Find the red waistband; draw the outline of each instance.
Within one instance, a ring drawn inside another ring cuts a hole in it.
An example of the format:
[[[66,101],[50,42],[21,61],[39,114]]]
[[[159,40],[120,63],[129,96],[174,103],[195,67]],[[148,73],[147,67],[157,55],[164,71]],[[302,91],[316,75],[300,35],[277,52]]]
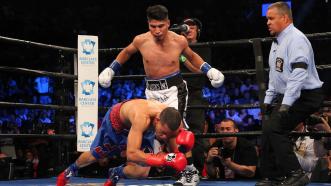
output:
[[[118,133],[120,133],[124,128],[123,122],[121,121],[120,116],[120,109],[124,102],[120,102],[122,103],[118,103],[112,107],[112,110],[109,116],[110,118],[111,123],[114,130]]]

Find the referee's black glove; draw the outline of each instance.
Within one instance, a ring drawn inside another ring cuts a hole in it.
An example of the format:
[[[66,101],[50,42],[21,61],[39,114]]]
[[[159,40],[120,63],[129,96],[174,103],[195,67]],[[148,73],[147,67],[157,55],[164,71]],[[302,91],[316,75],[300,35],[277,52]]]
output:
[[[281,116],[286,116],[288,114],[290,106],[285,104],[282,104],[279,109],[280,110],[278,110]]]
[[[271,104],[267,104],[266,103],[262,104],[261,110],[262,108],[262,113],[264,116],[269,115],[271,115],[272,111],[273,108]]]

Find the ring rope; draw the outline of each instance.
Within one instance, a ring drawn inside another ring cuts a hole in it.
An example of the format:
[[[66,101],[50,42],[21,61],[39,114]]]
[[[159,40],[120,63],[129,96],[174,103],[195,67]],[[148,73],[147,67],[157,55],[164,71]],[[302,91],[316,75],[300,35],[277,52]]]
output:
[[[38,109],[52,109],[57,110],[72,111],[76,111],[77,109],[78,108],[74,106],[58,105],[47,105],[39,104],[23,103],[5,102],[0,101],[0,106],[9,107],[29,108]]]
[[[77,77],[79,76],[65,73],[52,72],[46,71],[36,70],[24,68],[11,67],[5,66],[0,66],[0,71],[13,72],[24,73],[36,75],[43,75],[51,77],[60,78],[70,79],[75,80],[79,78]]]
[[[77,54],[77,49],[75,48],[64,47],[55,45],[47,44],[36,42],[24,40],[12,38],[1,36],[0,35],[0,40],[8,41],[13,43],[26,44],[33,46],[35,46],[43,48],[55,49],[60,50],[72,52],[76,52]]]
[[[77,49],[74,48],[64,47],[53,45],[23,40],[6,37],[0,36],[0,40],[10,41],[14,43],[21,43],[40,47],[68,51],[73,52],[77,52]],[[35,104],[19,103],[4,102],[0,102],[0,105],[5,106],[25,107],[36,108],[40,108],[64,110],[76,110],[77,108],[73,106],[48,105]],[[223,41],[217,41],[194,44],[197,46],[214,46],[234,44],[245,44],[249,43],[251,44],[254,40],[259,39],[263,42],[269,42],[273,40],[272,36],[266,38],[246,39]],[[49,75],[49,76],[66,78],[73,79],[77,79],[77,76],[69,74],[59,73],[26,69],[22,68],[4,67],[0,69],[1,70],[14,71],[16,70],[20,72],[26,72],[34,74]],[[242,107],[244,108],[250,106],[254,106],[248,108],[258,108],[258,105],[241,105],[243,106],[235,105],[198,105],[196,106],[192,106],[189,108],[211,108],[209,109],[216,108],[225,108],[225,109],[238,107]],[[251,75],[257,72],[255,69],[248,69],[244,70],[240,70],[224,71],[224,74],[240,74]],[[308,38],[314,38],[327,37],[331,36],[331,32],[327,32],[325,33],[306,34]],[[115,76],[115,80],[116,79],[139,78],[140,79],[145,77],[145,75],[139,75],[137,76],[131,75],[129,76]],[[102,52],[113,51],[118,51],[123,49],[121,48],[110,48],[108,49],[98,49]],[[325,69],[330,68],[330,65],[321,65],[316,69]],[[188,73],[182,76],[190,76],[190,74],[193,76],[200,76],[201,74]],[[331,105],[331,104],[327,102],[327,105]],[[269,69],[265,69],[266,72]]]
[[[39,138],[60,139],[76,139],[77,136],[73,134],[56,134],[52,135],[44,134],[0,134],[0,138]],[[197,133],[196,132],[195,137],[200,138],[212,138],[233,137],[253,137],[262,135],[262,131],[245,131],[247,132],[227,133],[207,133],[203,134],[201,133]],[[308,132],[298,132],[292,131],[294,132],[289,133],[289,136],[296,137],[301,136],[322,137],[331,137],[331,133],[329,132],[322,131]]]
[[[79,76],[70,74],[64,73],[51,72],[38,70],[34,70],[25,68],[21,68],[4,66],[0,66],[0,71],[14,72],[25,73],[36,75],[46,75],[51,77],[62,78],[70,79],[75,80],[79,78],[77,77]],[[240,70],[228,70],[222,71],[223,74],[228,75],[255,75],[257,70],[253,69],[242,69]],[[117,75],[113,77],[116,80],[125,80],[129,79],[136,80],[144,79],[147,75]],[[201,73],[182,73],[183,77],[200,77],[205,75]],[[316,65],[316,68],[319,70],[331,69],[331,64],[326,64],[328,65]],[[269,71],[269,68],[265,68],[265,71]]]
[[[24,103],[4,102],[0,102],[0,106],[7,107],[15,107],[24,108],[43,109],[50,109],[59,110],[72,111],[76,111],[77,107],[76,106],[56,105],[48,105],[38,104]],[[188,104],[187,109],[243,109],[256,108],[260,108],[260,104],[239,104],[241,105],[235,104],[216,104],[214,105],[189,105]],[[331,101],[323,101],[322,106],[327,107],[331,107]],[[99,107],[99,111],[104,111],[108,110],[108,107]]]
[[[36,42],[24,40],[13,38],[8,37],[0,36],[0,40],[8,41],[14,43],[23,44],[27,44],[33,46],[44,48],[56,49],[59,50],[68,51],[73,53],[77,53],[77,48],[73,48],[60,46],[55,45],[47,44]],[[105,53],[108,52],[117,52],[123,50],[123,48],[109,48],[105,49],[99,49],[99,52]]]
[[[189,46],[195,47],[210,46],[210,47],[231,45],[235,45],[252,44],[253,40],[256,39],[261,39],[262,42],[271,42],[273,39],[273,37],[263,37],[265,38],[261,38],[241,39],[235,40],[219,41],[201,42],[193,44]],[[77,48],[64,47],[55,45],[47,44],[36,42],[18,39],[1,36],[0,35],[0,40],[8,41],[14,43],[28,44],[34,46],[45,48],[48,48],[73,52],[77,53]],[[328,38],[331,36],[331,32],[325,32],[323,33],[318,33],[306,34],[307,38],[311,39],[320,38]],[[99,51],[105,53],[109,51],[111,52],[115,51],[119,51],[123,49],[124,48],[108,48],[104,49],[99,49]]]
[[[262,42],[272,42],[274,39],[274,37],[263,37],[265,38],[260,38],[242,39],[235,40],[219,41],[201,42],[192,44],[189,46],[200,47],[207,46],[211,47],[222,46],[235,45],[252,44],[254,39],[261,39]],[[304,34],[308,37],[306,38],[312,39],[325,37],[328,38],[331,36],[331,32],[325,32],[323,33],[322,33]]]
[[[243,109],[256,108],[260,108],[260,104],[227,104],[215,104],[213,105],[188,105],[187,108],[190,109]],[[331,101],[323,101],[322,106],[327,107],[331,107]]]
[[[196,134],[194,135],[198,138],[212,138],[231,137],[243,137],[258,136],[262,135],[262,131],[246,131],[246,132],[228,133],[209,133],[201,134],[203,133]],[[289,134],[289,135],[294,137],[301,136],[321,137],[331,137],[331,132],[322,131],[310,132],[296,132],[294,131]]]
[[[59,50],[63,50],[77,53],[77,49],[70,48],[66,47],[62,47],[53,45],[49,45],[40,43],[21,40],[4,37],[0,36],[0,40],[5,40],[13,42],[18,42],[30,45],[39,46],[39,47],[56,49]],[[69,139],[76,139],[76,135],[65,135],[67,136],[59,135],[45,135],[25,134],[15,135],[11,134],[3,136],[4,135],[0,134],[0,138],[5,137],[5,138],[12,137],[12,138],[21,137],[25,139],[28,138],[43,138],[45,137],[53,139],[65,139],[66,137]],[[244,41],[249,43],[252,44],[252,40],[237,40],[237,42],[231,43],[231,41],[226,41],[222,44],[219,42],[208,42],[213,45],[208,45],[211,46],[217,46],[222,45],[237,44]],[[68,106],[50,105],[42,105],[44,109],[45,107],[52,108],[52,107],[57,109],[66,110],[63,108],[68,108],[70,107]],[[41,105],[33,104],[17,103],[16,102],[15,107],[20,106],[26,106],[26,105],[38,107]],[[111,49],[101,49],[98,51],[102,52],[106,52],[114,50],[118,51],[122,49],[118,49],[120,48],[113,49],[109,48]],[[321,135],[317,135],[320,136],[322,135],[331,136],[331,133],[322,132],[318,132]],[[263,131],[255,131],[256,133],[253,135],[261,135]],[[265,38],[256,38],[261,41],[265,42],[268,40]],[[33,72],[33,70],[23,69],[31,72],[29,73],[40,73],[40,71]],[[264,68],[262,67],[259,72],[258,70],[256,73],[263,73]],[[301,133],[301,135],[316,135],[317,131],[316,133],[305,134]],[[0,106],[2,103],[5,105],[9,106],[7,102],[0,102]],[[238,133],[235,135],[243,135],[246,133],[244,132],[240,132],[240,134]],[[202,134],[205,136],[199,136],[203,138],[209,134]],[[324,36],[331,33],[323,33],[323,37]],[[70,106],[71,110],[73,107],[75,111],[77,107],[74,107]],[[217,136],[221,134],[212,134],[213,136]],[[248,131],[251,133],[252,136],[254,131]],[[76,78],[74,75],[74,79],[77,79],[77,75]],[[60,73],[53,73],[58,75]],[[317,34],[314,35],[318,38]],[[62,76],[57,76],[59,77],[63,77],[63,73]],[[124,77],[128,79],[128,76]],[[244,44],[246,43],[242,43],[240,44]],[[11,106],[13,105],[11,102]],[[271,38],[270,41],[272,40]],[[42,74],[45,75],[47,74]]]
[[[0,134],[0,139],[3,138],[41,138],[58,139],[76,139],[77,136],[72,134],[56,134],[52,135],[46,134]]]
[[[112,52],[118,52],[124,49],[125,48],[108,48],[104,49],[99,49],[99,52],[103,53]]]

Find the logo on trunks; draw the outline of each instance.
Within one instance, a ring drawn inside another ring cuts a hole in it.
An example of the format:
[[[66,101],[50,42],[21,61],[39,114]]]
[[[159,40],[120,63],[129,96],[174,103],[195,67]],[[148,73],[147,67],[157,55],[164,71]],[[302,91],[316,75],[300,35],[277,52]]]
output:
[[[162,80],[148,80],[147,83],[147,88],[152,91],[156,91],[161,90],[168,89],[168,87],[167,83],[165,79],[160,79]]]
[[[82,89],[82,94],[87,95],[92,95],[94,93],[93,90],[95,84],[96,83],[90,80],[86,80],[81,83]]]
[[[283,68],[284,60],[282,58],[278,57],[276,59],[276,65],[275,63],[276,67],[276,71],[281,72],[283,72]]]
[[[83,53],[87,55],[90,55],[94,53],[94,51],[95,41],[93,41],[89,39],[86,39],[82,42],[81,43],[83,49]]]
[[[159,95],[159,97],[158,98],[154,98],[154,100],[155,100],[162,103],[166,102],[169,98],[167,95]]]
[[[85,138],[93,136],[93,129],[95,125],[93,123],[87,122],[85,122],[81,124],[80,127],[82,132],[81,135],[82,136],[87,137]]]
[[[175,159],[176,158],[176,154],[174,153],[169,153],[168,155],[167,153],[166,160],[167,161],[169,162]]]

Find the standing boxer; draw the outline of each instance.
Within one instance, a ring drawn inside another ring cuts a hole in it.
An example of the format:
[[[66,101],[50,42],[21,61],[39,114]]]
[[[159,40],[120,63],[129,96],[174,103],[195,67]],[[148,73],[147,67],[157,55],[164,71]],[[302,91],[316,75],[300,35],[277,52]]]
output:
[[[146,81],[146,88],[145,92],[147,99],[157,100],[179,110],[182,115],[186,109],[187,101],[187,86],[180,73],[179,60],[179,56],[182,54],[197,68],[201,70],[210,79],[212,86],[219,87],[223,84],[224,76],[220,71],[212,67],[207,63],[203,61],[201,57],[191,50],[185,37],[168,30],[170,25],[170,21],[168,18],[168,12],[167,8],[161,5],[147,7],[147,15],[149,31],[145,33],[136,36],[132,42],[120,52],[114,61],[105,69],[99,74],[99,82],[102,87],[109,87],[115,73],[119,72],[122,65],[135,53],[139,51],[142,55],[145,72],[147,76]],[[193,165],[193,161],[190,157],[186,171],[195,175],[196,169]],[[199,180],[193,180],[192,178],[190,185],[195,185],[199,183]]]

